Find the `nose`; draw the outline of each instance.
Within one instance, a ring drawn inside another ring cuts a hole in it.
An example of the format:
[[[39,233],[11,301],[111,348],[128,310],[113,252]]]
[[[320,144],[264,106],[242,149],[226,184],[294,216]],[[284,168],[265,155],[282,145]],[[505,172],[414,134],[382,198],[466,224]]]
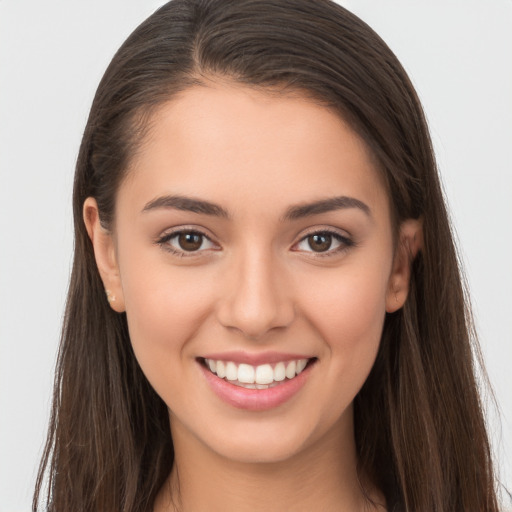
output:
[[[224,286],[219,287],[222,294],[217,311],[218,320],[223,326],[241,332],[247,339],[256,340],[262,339],[269,331],[289,326],[293,321],[295,314],[293,301],[284,282],[282,269],[277,268],[270,254],[248,250],[231,265],[224,280]]]

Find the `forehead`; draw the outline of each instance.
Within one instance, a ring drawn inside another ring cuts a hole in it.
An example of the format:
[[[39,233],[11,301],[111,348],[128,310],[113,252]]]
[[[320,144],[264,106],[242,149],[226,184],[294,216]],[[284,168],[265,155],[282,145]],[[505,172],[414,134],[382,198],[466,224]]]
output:
[[[250,213],[274,211],[285,202],[298,203],[338,195],[349,195],[386,209],[387,197],[383,180],[364,142],[339,115],[307,98],[296,94],[278,95],[236,84],[215,84],[189,88],[161,106],[153,114],[145,140],[131,164],[127,179],[121,187],[120,196],[130,195],[130,203],[143,208],[142,201],[148,201],[162,194],[180,194],[204,197],[219,203],[229,203],[232,209]]]

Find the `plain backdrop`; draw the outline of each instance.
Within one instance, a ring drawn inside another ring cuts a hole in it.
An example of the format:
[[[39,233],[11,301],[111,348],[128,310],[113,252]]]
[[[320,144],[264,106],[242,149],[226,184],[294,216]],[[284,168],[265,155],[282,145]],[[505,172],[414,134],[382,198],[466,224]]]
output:
[[[158,0],[0,0],[0,512],[30,511],[31,495],[48,419],[53,372],[72,253],[71,191],[74,165],[89,106],[100,77],[115,51],[133,28],[163,2]],[[501,411],[501,428],[495,414],[489,413],[490,428],[503,482],[512,488],[512,368],[512,156],[512,0],[471,1],[349,0],[342,2],[372,26],[388,42],[410,74],[426,109],[444,184],[467,273],[485,360]]]

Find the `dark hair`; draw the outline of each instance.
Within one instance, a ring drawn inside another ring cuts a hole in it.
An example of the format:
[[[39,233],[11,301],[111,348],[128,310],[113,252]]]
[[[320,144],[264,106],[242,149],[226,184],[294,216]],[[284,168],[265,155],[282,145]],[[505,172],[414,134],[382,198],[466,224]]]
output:
[[[380,348],[375,365],[354,403],[356,442],[360,473],[368,476],[385,495],[389,510],[426,511],[497,511],[495,481],[482,408],[475,379],[478,351],[425,118],[412,84],[393,53],[372,29],[345,9],[328,0],[173,0],[159,9],[133,32],[112,60],[98,88],[84,134],[77,163],[74,188],[75,253],[55,382],[54,401],[47,443],[38,476],[33,505],[35,511],[42,495],[45,475],[49,477],[46,506],[49,511],[150,511],[158,491],[170,472],[174,455],[166,406],[146,380],[132,352],[125,315],[115,313],[109,308],[82,217],[83,200],[92,195],[97,201],[103,226],[112,226],[117,190],[158,106],[189,87],[224,78],[280,94],[299,92],[338,112],[367,143],[388,184],[395,231],[404,219],[423,219],[423,248],[413,262],[409,296],[403,309],[386,317]]]

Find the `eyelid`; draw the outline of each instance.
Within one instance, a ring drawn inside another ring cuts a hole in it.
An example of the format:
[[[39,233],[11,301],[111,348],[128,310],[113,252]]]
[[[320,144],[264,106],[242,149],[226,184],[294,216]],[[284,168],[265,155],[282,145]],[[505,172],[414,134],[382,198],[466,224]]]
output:
[[[326,227],[318,226],[320,227],[311,228],[304,233],[301,234],[299,240],[293,244],[292,249],[293,251],[306,253],[316,258],[328,257],[337,255],[356,245],[351,236],[346,231],[342,231],[331,227]],[[329,235],[335,239],[341,244],[337,247],[323,252],[318,252],[311,250],[293,249],[301,243],[305,241],[309,236],[324,234]]]
[[[213,239],[213,237],[208,234],[202,229],[196,226],[179,226],[165,231],[156,238],[155,243],[160,246],[164,250],[180,257],[192,257],[201,255],[204,252],[212,249],[213,248],[201,249],[194,251],[189,251],[181,250],[170,245],[169,241],[181,234],[187,233],[191,233],[200,235],[210,242],[210,243],[218,248],[213,250],[220,250],[219,246]]]
[[[311,228],[301,234],[299,239],[292,246],[291,251],[306,253],[315,258],[319,258],[333,256],[343,252],[356,245],[351,236],[347,232],[335,228],[318,226],[318,227]],[[214,241],[212,236],[206,233],[204,229],[192,225],[188,226],[180,226],[164,231],[155,241],[162,249],[175,255],[181,257],[196,257],[213,248],[200,249],[193,251],[189,251],[181,250],[172,246],[168,242],[173,238],[184,233],[192,233],[199,234],[217,248],[212,250],[216,250],[221,250],[220,246]],[[301,243],[305,241],[309,236],[324,234],[329,235],[340,243],[338,247],[321,252],[310,250],[294,249]]]

